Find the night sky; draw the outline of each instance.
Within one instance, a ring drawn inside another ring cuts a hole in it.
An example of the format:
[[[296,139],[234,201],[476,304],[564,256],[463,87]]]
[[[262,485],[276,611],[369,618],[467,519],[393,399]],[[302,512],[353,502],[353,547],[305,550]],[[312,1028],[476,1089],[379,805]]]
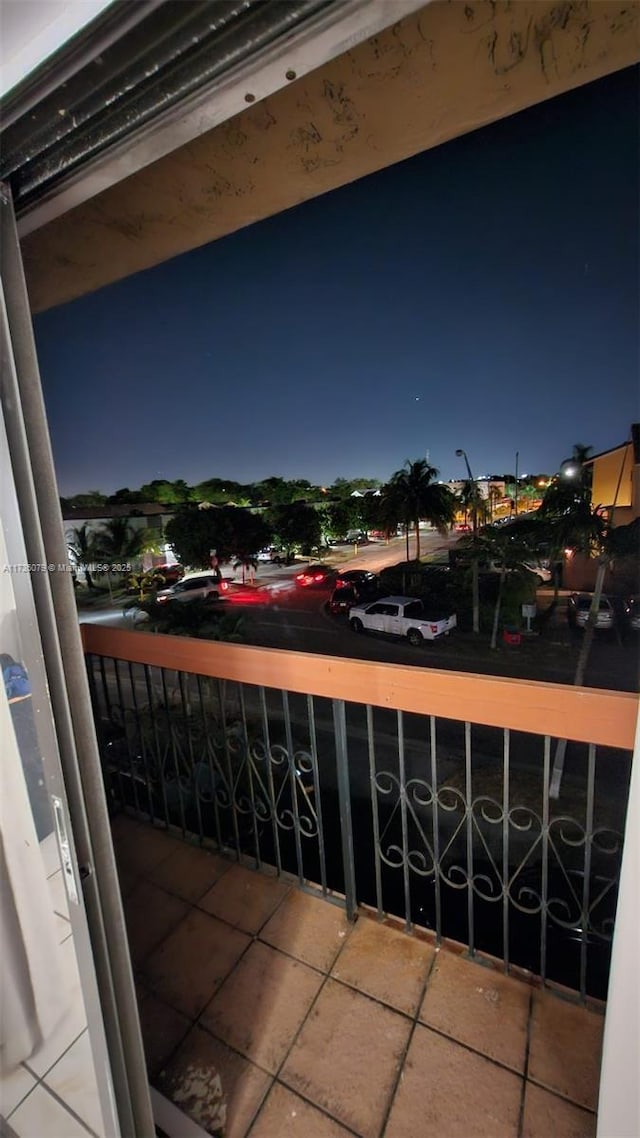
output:
[[[61,494],[136,486],[155,478],[184,478],[189,484],[216,476],[249,482],[274,474],[328,484],[338,476],[386,478],[406,460],[426,455],[446,479],[465,476],[456,448],[465,448],[475,475],[513,471],[518,450],[521,472],[552,472],[578,441],[602,451],[624,440],[639,415],[638,69],[633,68],[435,149],[36,318],[36,336]]]

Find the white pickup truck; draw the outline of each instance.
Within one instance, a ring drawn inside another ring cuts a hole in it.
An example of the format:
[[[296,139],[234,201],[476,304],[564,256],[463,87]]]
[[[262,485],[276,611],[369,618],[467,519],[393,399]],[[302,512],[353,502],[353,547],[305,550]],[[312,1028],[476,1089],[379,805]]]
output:
[[[371,630],[406,638],[413,645],[419,645],[426,640],[434,640],[449,633],[457,624],[456,614],[445,617],[428,619],[421,601],[415,598],[400,596],[389,596],[368,604],[354,607],[349,610],[349,624],[353,632]]]

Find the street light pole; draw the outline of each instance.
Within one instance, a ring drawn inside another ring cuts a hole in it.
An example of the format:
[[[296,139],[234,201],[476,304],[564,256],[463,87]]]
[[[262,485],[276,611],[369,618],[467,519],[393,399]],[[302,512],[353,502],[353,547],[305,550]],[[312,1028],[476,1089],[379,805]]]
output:
[[[516,519],[518,512],[518,476],[519,456],[519,452],[516,451],[515,460],[515,492],[514,496],[515,508],[515,513]]]
[[[473,602],[473,630],[474,634],[479,633],[479,571],[477,551],[474,548],[474,555],[472,561],[472,580]],[[456,456],[464,458],[469,478],[474,488],[473,530],[474,546],[477,535],[477,500],[476,496],[477,490],[476,484],[470,466],[467,454],[462,448],[456,450]]]

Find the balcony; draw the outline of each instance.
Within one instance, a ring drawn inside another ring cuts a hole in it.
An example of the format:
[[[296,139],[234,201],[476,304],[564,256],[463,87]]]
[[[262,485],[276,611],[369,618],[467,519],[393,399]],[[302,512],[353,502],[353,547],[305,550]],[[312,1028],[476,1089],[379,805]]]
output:
[[[405,1135],[594,1135],[602,1029],[637,704],[635,695],[334,659],[85,626],[82,631],[109,801],[151,1082],[210,1132],[236,1138],[289,1134],[399,1138]],[[569,739],[559,799],[548,794],[556,738]]]

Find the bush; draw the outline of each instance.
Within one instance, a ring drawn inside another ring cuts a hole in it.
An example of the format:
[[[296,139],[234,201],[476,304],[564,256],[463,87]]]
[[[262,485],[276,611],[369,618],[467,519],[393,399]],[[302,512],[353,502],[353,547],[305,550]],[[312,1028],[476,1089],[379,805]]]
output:
[[[241,615],[214,608],[211,602],[206,600],[196,600],[186,603],[172,602],[160,604],[153,600],[141,604],[139,608],[149,616],[149,628],[155,632],[228,642],[242,642],[244,638],[244,623]]]

